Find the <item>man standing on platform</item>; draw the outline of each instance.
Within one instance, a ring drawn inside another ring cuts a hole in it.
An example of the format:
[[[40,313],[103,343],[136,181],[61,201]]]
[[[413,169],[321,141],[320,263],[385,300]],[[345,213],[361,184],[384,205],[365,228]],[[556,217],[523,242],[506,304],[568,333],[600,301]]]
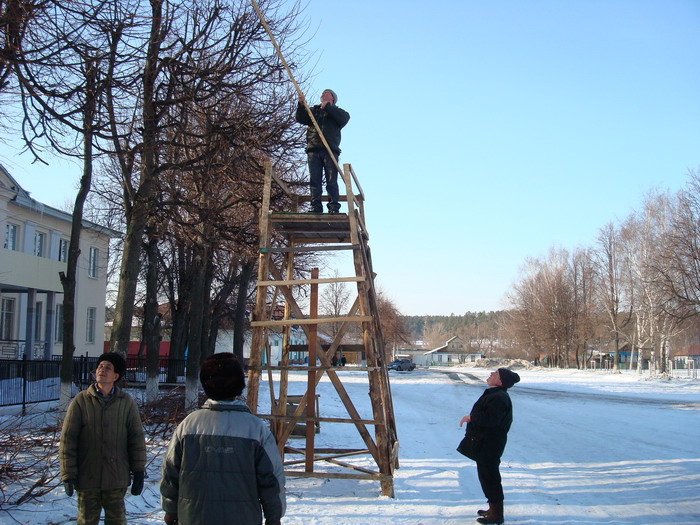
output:
[[[340,154],[341,130],[348,122],[350,118],[349,113],[337,106],[337,95],[333,90],[327,89],[322,92],[320,99],[321,103],[310,108],[313,115],[328,145],[333,153],[331,157],[317,132],[307,111],[304,96],[300,94],[296,115],[296,121],[307,126],[307,132],[306,136],[307,144],[306,148],[310,177],[311,213],[322,213],[323,209],[321,201],[323,180],[325,173],[326,187],[328,198],[328,211],[332,214],[338,213],[340,208],[339,200],[338,175],[336,164]]]

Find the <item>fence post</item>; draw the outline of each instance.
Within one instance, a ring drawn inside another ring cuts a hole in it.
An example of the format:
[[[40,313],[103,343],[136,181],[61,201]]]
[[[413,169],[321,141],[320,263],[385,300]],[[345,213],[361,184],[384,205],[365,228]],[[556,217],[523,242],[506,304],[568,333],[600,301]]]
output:
[[[27,366],[26,362],[28,358],[24,352],[22,356],[22,360],[21,375],[23,384],[22,387],[22,413],[23,417],[26,413],[27,389],[27,380],[26,376],[27,370]]]
[[[88,368],[88,363],[87,359],[88,355],[86,352],[81,358],[80,390],[83,390],[89,373]]]

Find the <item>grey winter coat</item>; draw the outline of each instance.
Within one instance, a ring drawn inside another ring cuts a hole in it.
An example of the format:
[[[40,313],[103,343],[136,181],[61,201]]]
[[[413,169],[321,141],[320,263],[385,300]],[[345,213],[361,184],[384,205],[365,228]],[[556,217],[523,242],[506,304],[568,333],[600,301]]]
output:
[[[286,511],[285,481],[282,462],[274,438],[262,420],[250,413],[246,405],[240,401],[227,402],[207,400],[201,409],[189,415],[177,428],[171,440],[162,465],[162,477],[160,487],[163,510],[168,514],[177,515],[178,525],[250,525],[262,523],[263,511],[266,521],[279,522]]]
[[[77,489],[91,489],[108,490],[128,487],[130,483],[130,472],[145,471],[146,459],[146,448],[143,428],[136,403],[133,398],[115,385],[113,395],[107,399],[100,396],[94,384],[78,393],[69,406],[64,419],[59,448],[61,480],[77,480]]]

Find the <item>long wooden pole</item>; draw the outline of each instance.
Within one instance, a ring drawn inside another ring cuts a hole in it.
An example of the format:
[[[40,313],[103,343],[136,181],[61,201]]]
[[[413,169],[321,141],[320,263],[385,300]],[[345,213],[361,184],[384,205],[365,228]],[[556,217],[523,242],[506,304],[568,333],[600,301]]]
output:
[[[337,160],[315,118],[304,96],[303,92],[296,81],[294,76],[285,59],[278,44],[257,3],[256,0],[251,0],[251,3],[268,35],[272,44],[299,96],[300,96],[306,110],[314,127],[329,155],[332,159],[339,173],[344,179],[344,174]]]

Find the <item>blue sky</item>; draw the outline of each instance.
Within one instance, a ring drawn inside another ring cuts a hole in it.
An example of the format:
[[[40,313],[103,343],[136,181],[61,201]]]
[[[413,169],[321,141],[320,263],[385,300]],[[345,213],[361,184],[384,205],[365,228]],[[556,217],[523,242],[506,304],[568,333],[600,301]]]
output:
[[[501,308],[526,258],[544,256],[552,246],[570,249],[593,245],[599,228],[636,210],[650,189],[677,190],[686,183],[689,170],[700,168],[700,0],[559,0],[365,1],[310,0],[304,14],[311,25],[309,51],[316,54],[315,75],[307,98],[314,102],[325,87],[334,89],[352,118],[343,133],[341,162],[352,163],[365,192],[367,221],[377,283],[405,315],[460,313]],[[72,198],[80,169],[68,172],[61,163],[48,169],[29,167],[24,160],[7,156],[9,149],[0,146],[0,160],[35,198],[58,207]]]

